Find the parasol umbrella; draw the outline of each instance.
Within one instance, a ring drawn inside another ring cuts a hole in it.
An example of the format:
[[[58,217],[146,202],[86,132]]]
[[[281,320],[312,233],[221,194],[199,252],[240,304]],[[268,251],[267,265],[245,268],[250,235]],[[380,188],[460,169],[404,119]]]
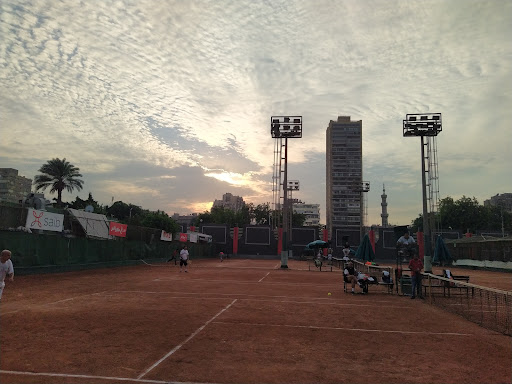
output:
[[[315,240],[317,241],[310,242],[306,247],[307,249],[320,248],[327,248],[329,247],[329,243],[321,240]]]
[[[355,258],[360,259],[364,261],[373,261],[375,258],[375,254],[372,247],[368,234],[366,234],[363,238],[363,239],[356,252]]]
[[[437,263],[441,265],[446,264],[450,264],[453,260],[449,251],[442,237],[438,235],[436,242],[434,252],[434,257],[432,261],[433,262],[437,264]]]

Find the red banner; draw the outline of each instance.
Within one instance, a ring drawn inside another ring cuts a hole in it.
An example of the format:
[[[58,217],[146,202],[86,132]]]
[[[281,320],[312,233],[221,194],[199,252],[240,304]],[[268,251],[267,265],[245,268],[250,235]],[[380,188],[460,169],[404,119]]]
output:
[[[195,232],[196,231],[196,227],[194,226],[190,226],[190,230],[191,232]]]
[[[233,253],[235,256],[238,252],[238,239],[239,229],[238,227],[234,227],[233,232]]]
[[[328,231],[327,229],[323,229],[323,241],[328,242]],[[328,250],[329,249],[325,248],[323,250],[323,255],[326,256],[328,255]]]
[[[182,242],[187,242],[187,233],[180,233],[179,241]]]
[[[423,232],[418,232],[416,233],[417,237],[417,241],[419,252],[419,257],[422,261],[424,257],[424,236]]]
[[[109,225],[109,235],[113,236],[122,237],[126,237],[126,235],[127,225],[115,222],[110,222]]]

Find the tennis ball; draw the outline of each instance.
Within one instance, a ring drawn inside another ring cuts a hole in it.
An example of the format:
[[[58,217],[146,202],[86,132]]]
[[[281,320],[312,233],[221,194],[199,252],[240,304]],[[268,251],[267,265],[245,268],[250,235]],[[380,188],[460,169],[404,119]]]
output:
[[[328,296],[331,296],[331,293],[329,291]]]

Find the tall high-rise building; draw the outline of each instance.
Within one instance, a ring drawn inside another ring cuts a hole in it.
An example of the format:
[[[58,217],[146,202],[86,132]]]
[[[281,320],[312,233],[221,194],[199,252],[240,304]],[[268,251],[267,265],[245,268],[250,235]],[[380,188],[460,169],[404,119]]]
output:
[[[351,244],[359,244],[361,237],[363,210],[362,174],[362,120],[352,121],[349,116],[339,116],[336,121],[331,120],[327,128],[326,135],[326,222],[329,235],[332,240],[336,239],[337,245],[348,241]]]

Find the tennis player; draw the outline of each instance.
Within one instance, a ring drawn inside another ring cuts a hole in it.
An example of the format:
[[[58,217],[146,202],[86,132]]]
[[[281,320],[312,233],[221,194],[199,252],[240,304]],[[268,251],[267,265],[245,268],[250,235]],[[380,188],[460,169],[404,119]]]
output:
[[[183,265],[184,267],[185,265],[185,272],[188,272],[188,265],[189,253],[187,249],[187,246],[183,246],[185,247],[180,251],[180,272],[182,272]]]
[[[7,250],[3,250],[0,254],[0,301],[2,296],[3,290],[5,286],[5,282],[4,282],[6,275],[10,281],[14,281],[14,270],[12,262],[10,259],[11,257],[11,251]]]

